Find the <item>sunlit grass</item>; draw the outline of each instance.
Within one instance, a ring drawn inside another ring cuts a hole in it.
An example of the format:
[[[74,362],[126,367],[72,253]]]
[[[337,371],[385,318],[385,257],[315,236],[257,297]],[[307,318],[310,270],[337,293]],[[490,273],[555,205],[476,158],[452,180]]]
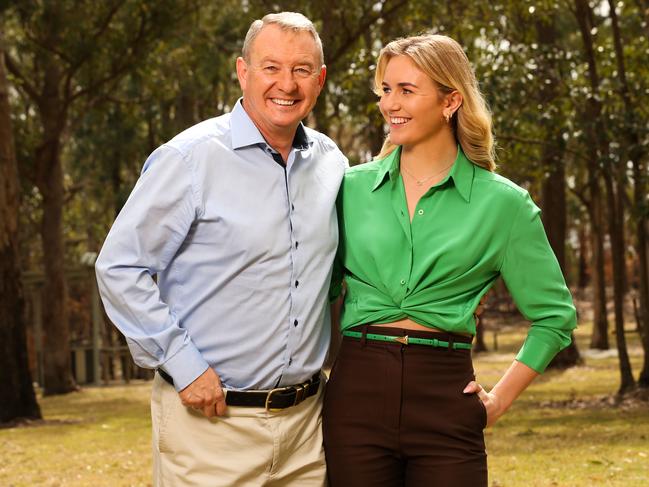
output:
[[[646,487],[649,483],[649,405],[628,407],[606,406],[601,400],[617,391],[619,380],[616,358],[585,358],[585,365],[562,372],[549,372],[540,377],[501,420],[486,433],[491,487],[584,487],[603,486]],[[39,399],[46,420],[44,424],[0,430],[0,486],[146,486],[151,484],[149,399],[150,383],[139,382],[132,385],[84,389],[81,393]],[[488,387],[493,385],[508,366],[523,338],[523,329],[512,329],[498,335],[498,351],[476,356],[475,366],[479,381]],[[629,333],[628,338],[636,377],[642,357],[636,333]],[[585,325],[577,331],[577,338],[582,351],[586,350],[590,329]],[[574,399],[585,401],[567,408],[556,404]],[[493,346],[492,335],[487,332],[487,346]]]

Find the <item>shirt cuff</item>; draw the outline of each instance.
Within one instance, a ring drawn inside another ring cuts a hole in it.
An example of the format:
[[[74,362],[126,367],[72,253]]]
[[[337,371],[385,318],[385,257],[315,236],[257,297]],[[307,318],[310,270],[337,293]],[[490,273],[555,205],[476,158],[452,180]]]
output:
[[[190,342],[183,346],[180,350],[163,364],[161,368],[173,378],[175,388],[177,392],[181,391],[208,369],[209,365],[195,346]]]
[[[516,357],[516,360],[526,365],[534,370],[539,374],[543,373],[548,365],[560,350],[559,346],[547,344],[545,341],[537,337],[528,335],[522,347]]]

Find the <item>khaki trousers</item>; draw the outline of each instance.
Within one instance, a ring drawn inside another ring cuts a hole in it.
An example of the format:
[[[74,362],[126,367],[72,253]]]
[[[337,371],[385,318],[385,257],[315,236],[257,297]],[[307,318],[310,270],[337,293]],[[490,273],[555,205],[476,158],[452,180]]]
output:
[[[268,486],[323,487],[326,483],[326,470],[321,427],[322,390],[324,386],[324,376],[319,392],[298,405],[272,413],[262,408],[238,407],[228,406],[226,416],[208,419],[199,412],[183,406],[175,389],[156,374],[153,385],[151,406],[153,446],[153,478],[155,487],[195,486],[206,487],[231,486]]]

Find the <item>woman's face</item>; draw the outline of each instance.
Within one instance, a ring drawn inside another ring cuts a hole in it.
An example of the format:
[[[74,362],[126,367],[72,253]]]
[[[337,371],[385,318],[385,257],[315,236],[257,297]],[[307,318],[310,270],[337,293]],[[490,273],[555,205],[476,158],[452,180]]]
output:
[[[382,86],[382,94],[379,104],[379,108],[390,128],[390,142],[399,145],[412,146],[424,142],[438,135],[441,130],[449,130],[449,126],[444,119],[443,111],[446,105],[446,97],[442,95],[435,84],[424,72],[419,69],[409,57],[401,55],[394,57],[389,60],[385,70]]]

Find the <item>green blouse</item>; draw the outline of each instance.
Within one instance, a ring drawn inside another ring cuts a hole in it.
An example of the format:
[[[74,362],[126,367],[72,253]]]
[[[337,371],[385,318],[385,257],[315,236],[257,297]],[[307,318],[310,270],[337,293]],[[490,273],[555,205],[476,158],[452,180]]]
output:
[[[332,281],[332,299],[339,295],[342,279],[347,283],[341,322],[342,330],[369,323],[388,323],[407,318],[425,326],[431,326],[450,332],[475,334],[474,311],[480,300],[498,277],[502,276],[520,311],[533,324],[516,359],[541,373],[557,353],[570,344],[571,332],[576,327],[576,314],[570,293],[544,231],[539,210],[526,191],[505,178],[473,164],[459,148],[456,160],[447,177],[428,191],[418,202],[412,222],[409,216],[404,188],[399,169],[400,152],[399,148],[385,158],[350,168],[345,175],[338,198],[340,241],[337,262]]]

